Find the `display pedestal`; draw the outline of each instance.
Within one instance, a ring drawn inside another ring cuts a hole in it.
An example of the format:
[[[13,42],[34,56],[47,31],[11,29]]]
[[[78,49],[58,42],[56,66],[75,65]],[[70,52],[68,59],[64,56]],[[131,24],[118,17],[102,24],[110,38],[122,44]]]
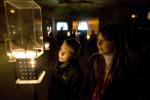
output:
[[[38,99],[37,95],[38,97],[37,92],[37,86],[36,85],[40,83],[41,83],[41,82],[45,75],[46,71],[43,71],[39,77],[38,80],[21,80],[17,79],[16,82],[16,84],[19,84],[17,85],[22,84],[32,84],[33,86],[33,100],[38,100],[37,97]]]
[[[21,80],[17,79],[16,84],[37,84],[41,83],[42,80],[46,72],[44,70],[39,77],[38,80]]]

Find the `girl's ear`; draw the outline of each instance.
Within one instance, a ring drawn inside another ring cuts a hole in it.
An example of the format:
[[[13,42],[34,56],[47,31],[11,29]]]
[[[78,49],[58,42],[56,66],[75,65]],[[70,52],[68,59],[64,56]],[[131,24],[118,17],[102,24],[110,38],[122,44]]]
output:
[[[72,56],[72,59],[76,59],[78,56],[79,55],[75,54]]]
[[[79,55],[74,55],[73,59],[74,58],[77,58],[78,56]]]

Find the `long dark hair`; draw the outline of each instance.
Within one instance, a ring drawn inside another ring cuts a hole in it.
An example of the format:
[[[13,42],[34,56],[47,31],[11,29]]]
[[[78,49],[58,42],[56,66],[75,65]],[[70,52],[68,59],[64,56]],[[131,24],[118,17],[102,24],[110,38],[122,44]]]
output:
[[[119,70],[121,69],[119,68],[123,67],[122,65],[126,63],[130,63],[131,65],[131,60],[129,54],[129,52],[127,48],[127,44],[125,43],[126,39],[126,37],[120,25],[116,24],[108,24],[106,25],[101,28],[99,33],[107,40],[113,41],[112,42],[114,49],[114,53],[112,65],[110,71],[110,73],[108,75],[108,83],[109,83],[115,73]]]

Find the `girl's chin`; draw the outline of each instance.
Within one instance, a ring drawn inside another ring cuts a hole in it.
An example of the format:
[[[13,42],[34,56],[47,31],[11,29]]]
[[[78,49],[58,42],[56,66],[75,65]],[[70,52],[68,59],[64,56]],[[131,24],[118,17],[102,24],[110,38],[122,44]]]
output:
[[[64,62],[64,60],[63,59],[59,59],[59,62]]]

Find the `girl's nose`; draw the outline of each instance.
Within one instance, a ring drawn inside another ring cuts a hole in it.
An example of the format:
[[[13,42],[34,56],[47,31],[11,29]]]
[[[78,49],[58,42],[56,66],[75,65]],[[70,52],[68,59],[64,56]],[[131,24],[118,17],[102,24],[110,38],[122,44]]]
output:
[[[97,43],[97,45],[102,45],[102,41],[100,40],[98,40]]]
[[[64,54],[64,52],[59,53],[63,56]]]

